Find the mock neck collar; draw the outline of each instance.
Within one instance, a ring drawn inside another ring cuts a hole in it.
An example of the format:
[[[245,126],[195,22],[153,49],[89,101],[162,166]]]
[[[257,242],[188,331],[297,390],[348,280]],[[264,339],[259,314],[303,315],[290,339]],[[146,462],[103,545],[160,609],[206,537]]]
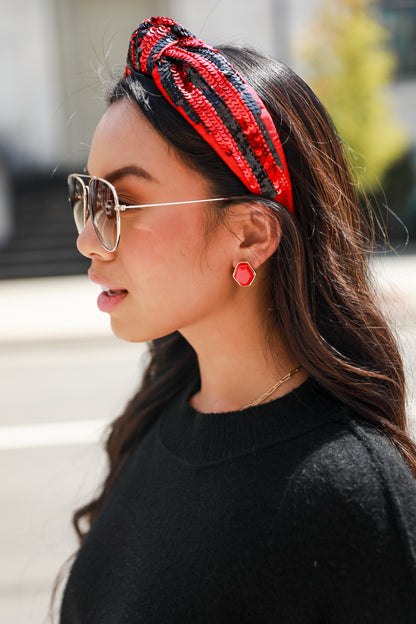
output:
[[[198,388],[198,380],[194,380],[170,402],[161,415],[158,425],[158,433],[160,441],[169,452],[185,463],[195,466],[199,466],[228,460],[254,451],[263,447],[301,435],[330,421],[339,419],[345,410],[345,406],[327,392],[315,381],[309,377],[304,383],[285,395],[264,404],[237,411],[214,413],[201,413],[190,406],[189,400]]]

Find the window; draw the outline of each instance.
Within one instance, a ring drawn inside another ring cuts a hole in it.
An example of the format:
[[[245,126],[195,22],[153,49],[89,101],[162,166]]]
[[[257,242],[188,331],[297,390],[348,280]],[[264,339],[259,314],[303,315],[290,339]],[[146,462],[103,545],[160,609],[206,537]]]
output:
[[[377,3],[381,22],[386,28],[391,36],[390,44],[392,49],[396,52],[398,59],[398,63],[396,71],[399,78],[411,77],[416,76],[416,0],[382,0]]]

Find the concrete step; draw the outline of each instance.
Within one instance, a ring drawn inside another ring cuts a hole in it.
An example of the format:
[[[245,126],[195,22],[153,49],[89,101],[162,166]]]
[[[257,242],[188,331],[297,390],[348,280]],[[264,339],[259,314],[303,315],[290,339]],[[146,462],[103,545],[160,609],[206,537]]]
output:
[[[50,175],[27,175],[22,179],[15,179],[13,186],[13,203],[14,233],[7,245],[0,250],[0,279],[70,275],[85,273],[89,262],[76,251],[76,230],[67,198],[66,175],[62,174],[50,180]]]

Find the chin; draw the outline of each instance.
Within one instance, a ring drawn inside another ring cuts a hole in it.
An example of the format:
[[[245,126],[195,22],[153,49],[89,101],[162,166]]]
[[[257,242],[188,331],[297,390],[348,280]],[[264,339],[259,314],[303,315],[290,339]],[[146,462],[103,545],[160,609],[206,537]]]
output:
[[[124,323],[117,322],[117,320],[111,317],[111,328],[114,335],[118,338],[127,342],[133,342],[131,343],[140,342],[146,342],[148,339],[137,334],[141,333],[137,331],[137,328],[129,327]]]
[[[129,326],[124,323],[122,323],[115,318],[111,317],[111,328],[114,335],[118,338],[127,342],[136,343],[143,343],[163,337],[171,333],[171,330],[167,331],[160,331],[147,329],[140,327],[138,322],[135,326]]]

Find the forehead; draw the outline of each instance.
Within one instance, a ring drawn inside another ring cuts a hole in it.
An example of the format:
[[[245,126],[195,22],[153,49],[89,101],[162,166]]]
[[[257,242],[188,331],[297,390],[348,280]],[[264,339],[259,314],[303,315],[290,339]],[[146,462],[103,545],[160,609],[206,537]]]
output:
[[[112,104],[103,116],[98,125],[94,134],[88,162],[88,170],[91,175],[103,177],[110,172],[129,166],[134,165],[148,172],[155,181],[168,186],[179,179],[185,184],[196,181],[200,184],[206,185],[205,179],[184,163],[175,150],[152,126],[140,111],[128,99],[123,99]]]
[[[170,150],[168,145],[158,134],[140,112],[132,107],[134,106],[125,99],[112,104],[102,117],[95,131],[89,157],[89,170],[92,168],[101,170],[117,169],[125,165],[127,161],[134,162],[138,159],[146,158],[150,163],[155,156],[166,158]]]

